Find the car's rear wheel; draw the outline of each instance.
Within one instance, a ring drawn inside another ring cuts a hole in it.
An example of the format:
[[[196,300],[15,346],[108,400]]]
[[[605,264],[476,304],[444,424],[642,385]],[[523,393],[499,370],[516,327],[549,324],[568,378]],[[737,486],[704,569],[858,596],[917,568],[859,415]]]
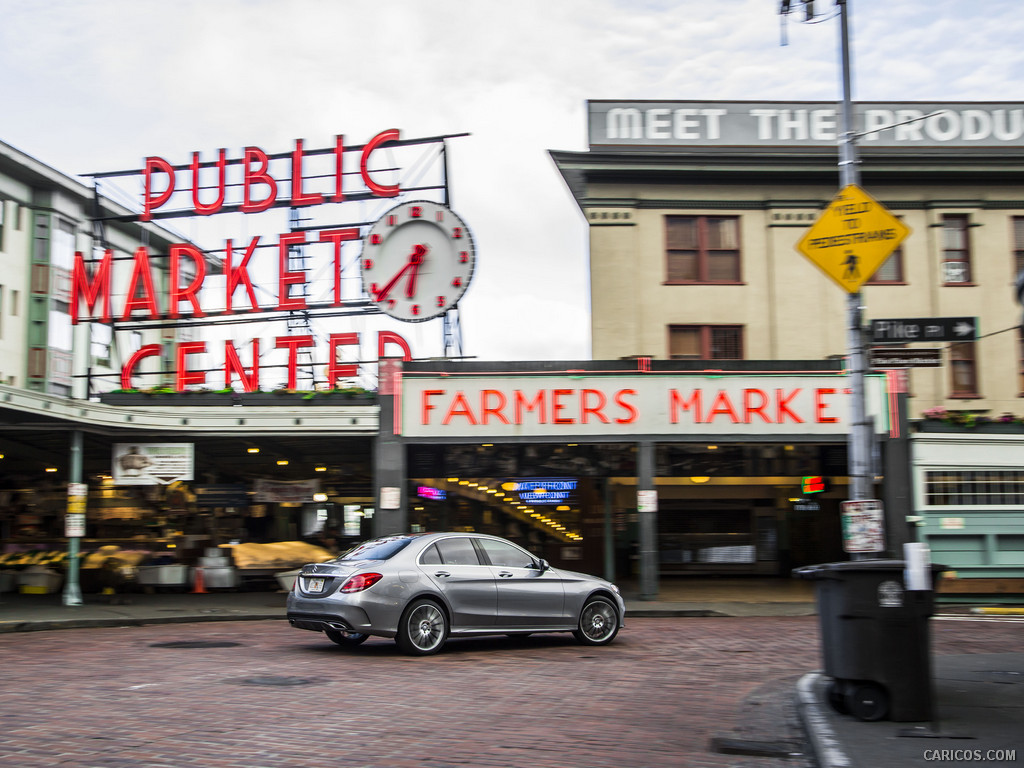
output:
[[[429,655],[437,652],[445,642],[449,631],[447,618],[443,610],[437,603],[427,599],[420,599],[412,602],[403,613],[396,637],[396,642],[401,650],[412,655]]]
[[[617,634],[619,624],[617,612],[614,605],[606,598],[598,596],[589,599],[585,604],[581,612],[578,627],[573,634],[580,643],[587,645],[603,645],[611,642]]]
[[[368,634],[341,630],[325,630],[325,634],[331,641],[340,646],[347,647],[357,646],[362,643],[368,638]]]

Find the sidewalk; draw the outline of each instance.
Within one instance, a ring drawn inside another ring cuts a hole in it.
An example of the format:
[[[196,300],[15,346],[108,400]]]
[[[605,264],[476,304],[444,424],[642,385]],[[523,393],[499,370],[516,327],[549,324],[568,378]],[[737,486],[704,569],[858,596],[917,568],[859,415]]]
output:
[[[798,708],[819,768],[878,768],[922,765],[961,766],[984,764],[1009,766],[1024,764],[1024,653],[994,653],[989,654],[943,655],[933,657],[936,721],[922,723],[866,722],[835,712],[826,702],[825,688],[829,679],[818,673],[806,674],[797,685]]]
[[[0,633],[7,632],[204,621],[284,619],[286,594],[282,591],[227,591],[211,590],[204,594],[165,592],[152,593],[132,592],[111,596],[84,594],[82,606],[64,606],[61,594],[39,595],[0,593]],[[724,580],[708,587],[689,582],[669,583],[660,588],[657,601],[640,600],[634,585],[623,583],[623,593],[627,606],[627,617],[714,616],[766,616],[815,615],[814,595],[797,582],[782,579],[778,585],[760,586],[751,582]]]

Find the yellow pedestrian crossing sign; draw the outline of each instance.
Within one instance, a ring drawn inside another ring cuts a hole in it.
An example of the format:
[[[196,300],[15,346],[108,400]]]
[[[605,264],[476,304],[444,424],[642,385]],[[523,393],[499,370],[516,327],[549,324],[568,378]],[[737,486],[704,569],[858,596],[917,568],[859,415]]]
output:
[[[856,185],[849,185],[838,193],[828,207],[797,244],[797,249],[849,293],[856,293],[909,234],[910,230],[880,203]]]

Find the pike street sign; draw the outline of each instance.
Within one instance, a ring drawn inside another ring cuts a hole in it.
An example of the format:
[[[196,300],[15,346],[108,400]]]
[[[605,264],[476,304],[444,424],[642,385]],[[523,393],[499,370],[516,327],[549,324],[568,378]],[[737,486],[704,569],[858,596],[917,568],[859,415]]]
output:
[[[956,317],[954,318],[883,319],[871,320],[871,343],[941,342],[974,341],[977,336],[977,317]]]
[[[797,244],[798,249],[847,292],[855,294],[911,231],[881,204],[856,185],[851,184],[838,193],[828,207]]]
[[[892,369],[914,367],[938,367],[942,365],[941,348],[900,348],[884,347],[882,348],[871,348],[869,351],[867,364],[869,368],[878,369]]]

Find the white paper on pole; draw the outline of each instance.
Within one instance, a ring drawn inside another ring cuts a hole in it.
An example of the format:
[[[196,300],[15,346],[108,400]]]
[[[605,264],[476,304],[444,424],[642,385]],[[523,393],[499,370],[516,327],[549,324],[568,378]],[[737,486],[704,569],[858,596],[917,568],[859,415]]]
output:
[[[906,564],[905,571],[905,583],[907,591],[922,591],[931,589],[931,566],[930,549],[926,543],[904,543],[904,555]]]

